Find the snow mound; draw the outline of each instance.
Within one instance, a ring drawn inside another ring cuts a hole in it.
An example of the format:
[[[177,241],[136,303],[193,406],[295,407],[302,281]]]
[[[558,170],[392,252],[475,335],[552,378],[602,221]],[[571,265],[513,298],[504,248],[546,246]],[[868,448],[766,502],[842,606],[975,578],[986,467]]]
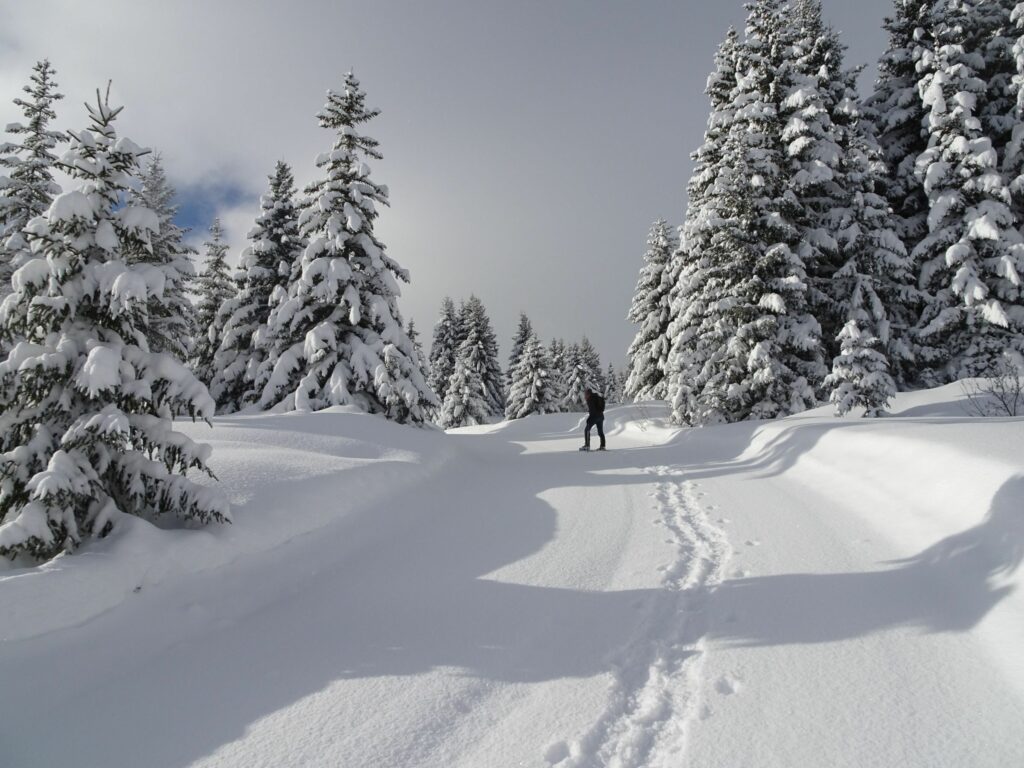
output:
[[[131,594],[274,549],[297,537],[337,524],[350,524],[381,500],[433,475],[452,457],[452,450],[438,431],[399,426],[382,418],[336,408],[311,414],[249,415],[213,419],[212,430],[203,423],[176,422],[176,429],[213,447],[212,469],[232,502],[234,523],[195,530],[161,528],[163,520],[152,522],[128,515],[120,516],[113,534],[37,568],[16,568],[0,560],[0,613],[6,617],[0,630],[0,642],[24,639],[83,623],[123,602]],[[197,477],[195,481],[210,484],[214,481]]]

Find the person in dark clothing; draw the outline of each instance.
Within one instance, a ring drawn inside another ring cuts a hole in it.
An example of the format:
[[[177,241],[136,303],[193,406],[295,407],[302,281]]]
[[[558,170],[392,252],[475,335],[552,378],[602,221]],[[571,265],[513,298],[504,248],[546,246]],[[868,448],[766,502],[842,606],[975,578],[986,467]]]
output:
[[[579,450],[590,450],[590,432],[595,425],[601,442],[598,450],[606,450],[606,441],[603,427],[605,402],[604,398],[588,388],[584,391],[584,397],[589,410],[584,434],[585,440],[584,446]]]

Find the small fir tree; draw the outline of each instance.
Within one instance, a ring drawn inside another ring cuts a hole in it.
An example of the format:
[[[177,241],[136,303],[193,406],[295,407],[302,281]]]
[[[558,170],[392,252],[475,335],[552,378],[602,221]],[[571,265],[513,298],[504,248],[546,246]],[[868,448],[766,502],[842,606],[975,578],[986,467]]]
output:
[[[27,98],[16,98],[13,103],[22,109],[25,122],[9,124],[6,129],[14,140],[0,146],[0,302],[11,290],[11,276],[31,255],[24,229],[30,220],[45,213],[60,188],[54,181],[53,172],[57,159],[53,151],[58,144],[67,140],[65,135],[48,127],[55,118],[54,104],[63,98],[54,79],[55,70],[45,58],[34,66],[29,84],[22,88]]]
[[[612,363],[609,363],[605,375],[605,385],[604,396],[607,403],[612,404],[622,402],[623,398],[622,379]]]
[[[551,378],[553,397],[558,409],[562,409],[564,404],[566,388],[565,374],[566,368],[566,347],[564,341],[556,338],[551,341],[548,348],[548,357],[551,367]]]
[[[442,428],[452,428],[482,424],[486,423],[489,417],[489,407],[484,392],[484,384],[475,365],[461,356],[457,357],[454,369],[448,385],[439,420]]]
[[[198,378],[208,384],[214,376],[214,358],[221,341],[220,308],[237,294],[237,286],[230,276],[227,264],[228,245],[223,241],[223,233],[219,219],[215,219],[210,227],[210,240],[205,243],[205,267],[195,283],[198,300],[195,314],[197,334],[188,364]]]
[[[551,365],[544,347],[537,336],[532,333],[523,344],[516,364],[510,373],[511,385],[505,413],[507,419],[523,418],[529,415],[551,413],[559,410],[551,375]]]

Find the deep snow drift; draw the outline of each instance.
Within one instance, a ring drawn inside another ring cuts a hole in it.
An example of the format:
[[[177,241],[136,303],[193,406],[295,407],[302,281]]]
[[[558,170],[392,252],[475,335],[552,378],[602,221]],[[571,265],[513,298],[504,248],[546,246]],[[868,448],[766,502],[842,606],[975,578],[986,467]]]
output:
[[[580,417],[557,415],[445,433],[399,427],[374,417],[344,412],[231,417],[187,430],[214,445],[212,466],[234,503],[234,525],[197,531],[165,530],[127,519],[113,536],[39,569],[0,569],[0,752],[4,766],[443,766],[940,766],[1009,766],[1024,758],[1024,600],[1020,590],[1024,537],[1024,419],[969,419],[956,386],[901,396],[890,419],[838,421],[822,410],[779,421],[693,430],[670,429],[662,405],[626,406],[609,411],[609,453],[579,454]]]

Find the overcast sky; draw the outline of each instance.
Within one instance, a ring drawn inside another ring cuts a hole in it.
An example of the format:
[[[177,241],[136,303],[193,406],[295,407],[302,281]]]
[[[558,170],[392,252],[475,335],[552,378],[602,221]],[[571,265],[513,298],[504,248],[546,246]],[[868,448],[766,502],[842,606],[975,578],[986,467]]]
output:
[[[13,103],[37,58],[50,57],[66,99],[58,105],[58,128],[85,127],[83,101],[110,78],[115,102],[124,104],[119,133],[163,152],[168,173],[179,192],[183,219],[200,241],[214,214],[223,217],[237,257],[276,159],[291,163],[301,186],[313,178],[313,158],[333,140],[314,120],[328,88],[339,86],[347,69],[353,69],[380,115],[365,131],[380,141],[384,159],[373,164],[375,180],[390,186],[392,206],[379,219],[378,232],[392,256],[411,272],[412,284],[403,287],[402,312],[416,320],[427,342],[442,296],[479,295],[490,313],[505,354],[520,310],[527,312],[542,338],[589,336],[606,360],[621,364],[634,329],[625,320],[650,224],[659,217],[681,224],[692,152],[701,142],[708,106],[702,90],[717,46],[730,24],[742,27],[744,14],[740,0],[530,1],[401,2],[336,0],[151,2],[147,0],[0,0],[0,126],[21,117]],[[867,87],[887,37],[880,26],[893,0],[824,0],[825,11],[849,47],[848,62],[870,65],[863,82]]]

